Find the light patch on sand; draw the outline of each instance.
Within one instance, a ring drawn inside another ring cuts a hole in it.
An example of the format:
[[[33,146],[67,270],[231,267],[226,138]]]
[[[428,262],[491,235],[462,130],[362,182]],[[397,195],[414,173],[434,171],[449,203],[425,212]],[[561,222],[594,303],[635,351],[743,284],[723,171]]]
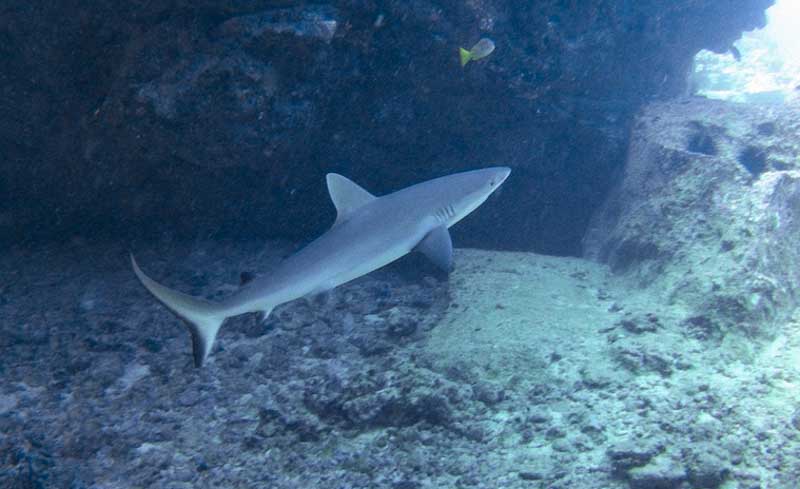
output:
[[[13,394],[2,394],[0,397],[0,414],[3,414],[12,410],[18,405],[18,397]]]
[[[136,448],[136,452],[141,455],[149,452],[155,450],[160,450],[163,448],[159,445],[146,442],[145,442]]]
[[[119,394],[123,393],[132,387],[137,382],[148,375],[149,375],[149,366],[134,363],[127,366],[126,370],[113,386],[106,391],[109,393],[114,393]]]

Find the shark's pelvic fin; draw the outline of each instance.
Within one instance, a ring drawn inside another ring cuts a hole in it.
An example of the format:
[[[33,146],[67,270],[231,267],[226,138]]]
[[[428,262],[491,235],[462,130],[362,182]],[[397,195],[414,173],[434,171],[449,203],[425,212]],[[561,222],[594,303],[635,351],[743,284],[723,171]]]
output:
[[[346,220],[352,212],[377,198],[366,190],[349,179],[341,175],[333,173],[329,173],[326,178],[330,197],[337,210],[337,218],[334,226]]]
[[[415,250],[424,254],[438,267],[447,272],[451,272],[453,260],[453,250],[451,237],[446,226],[442,225],[429,232],[425,237],[417,246]]]
[[[223,308],[217,304],[170,289],[156,282],[147,276],[139,267],[131,253],[131,260],[133,268],[138,278],[148,291],[166,307],[186,321],[191,334],[194,362],[195,367],[201,367],[210,353],[217,334],[226,317]]]

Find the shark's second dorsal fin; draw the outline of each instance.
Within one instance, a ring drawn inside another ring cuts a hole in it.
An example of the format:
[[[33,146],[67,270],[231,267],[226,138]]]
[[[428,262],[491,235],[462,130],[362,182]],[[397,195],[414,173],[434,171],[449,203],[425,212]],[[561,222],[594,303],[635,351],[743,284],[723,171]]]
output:
[[[335,225],[347,219],[350,214],[362,206],[376,199],[376,197],[357,184],[340,174],[330,173],[326,176],[329,193],[332,201],[337,210],[337,217]]]

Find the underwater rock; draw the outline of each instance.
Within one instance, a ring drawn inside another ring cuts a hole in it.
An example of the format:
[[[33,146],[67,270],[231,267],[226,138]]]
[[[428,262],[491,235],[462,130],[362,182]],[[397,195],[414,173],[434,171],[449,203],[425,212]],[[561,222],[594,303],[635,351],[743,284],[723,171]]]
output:
[[[762,107],[696,98],[649,105],[637,119],[623,178],[594,217],[584,240],[584,256],[609,264],[613,270],[640,287],[658,290],[672,301],[686,304],[691,311],[686,320],[687,334],[697,338],[717,341],[731,330],[751,335],[769,334],[769,325],[782,318],[800,301],[800,249],[792,244],[800,240],[800,221],[795,216],[800,206],[800,170],[796,163],[798,107]]]
[[[474,397],[481,402],[489,406],[499,403],[504,399],[504,390],[485,382],[477,382],[472,387]]]
[[[646,465],[630,469],[627,474],[629,481],[630,489],[678,489],[687,478],[686,471],[679,463],[664,455],[660,455],[655,458]]]
[[[628,318],[620,320],[618,324],[620,326],[626,331],[633,334],[641,334],[651,332],[656,332],[660,326],[658,316],[648,314],[644,317]]]
[[[354,425],[383,427],[392,426],[402,427],[412,425],[424,421],[433,425],[447,426],[452,417],[452,411],[446,399],[432,392],[404,392],[400,390],[389,390],[385,389],[373,394],[352,399],[343,404],[342,408],[346,416]]]
[[[338,25],[336,9],[330,6],[321,5],[269,10],[259,13],[233,18],[224,22],[220,27],[220,31],[226,36],[234,37],[241,36],[252,38],[261,38],[262,43],[267,35],[282,35],[287,34],[303,38],[316,39],[329,43],[334,37]]]
[[[639,373],[649,371],[654,371],[665,377],[669,376],[673,373],[674,360],[669,358],[669,352],[665,351],[665,348],[658,345],[649,344],[626,338],[615,343],[612,352],[613,357],[620,365],[633,373]]]
[[[614,473],[619,476],[623,475],[630,469],[648,464],[653,457],[660,453],[662,449],[657,442],[650,440],[629,440],[613,444],[607,450],[607,455],[611,461]]]
[[[687,464],[688,479],[694,488],[715,489],[723,484],[728,477],[730,472],[723,461],[713,453],[713,446],[700,446],[693,449]]]

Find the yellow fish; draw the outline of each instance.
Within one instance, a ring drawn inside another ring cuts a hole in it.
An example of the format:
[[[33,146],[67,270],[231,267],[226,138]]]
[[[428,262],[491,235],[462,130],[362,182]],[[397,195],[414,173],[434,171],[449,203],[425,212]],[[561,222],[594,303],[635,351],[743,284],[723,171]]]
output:
[[[482,38],[469,50],[462,47],[459,50],[461,66],[465,66],[468,62],[484,58],[491,54],[495,48],[495,43],[490,39],[486,38]]]

